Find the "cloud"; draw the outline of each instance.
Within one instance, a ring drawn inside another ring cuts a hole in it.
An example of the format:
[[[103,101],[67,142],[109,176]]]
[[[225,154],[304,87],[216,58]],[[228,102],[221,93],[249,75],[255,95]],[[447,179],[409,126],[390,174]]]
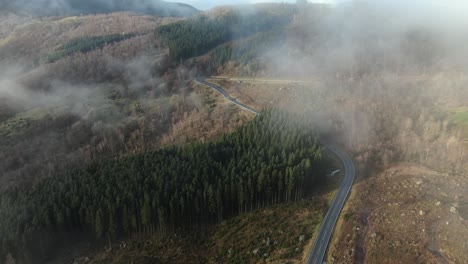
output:
[[[199,9],[204,10],[210,9],[217,6],[228,5],[254,4],[257,3],[278,2],[279,3],[294,3],[297,1],[295,0],[286,0],[280,1],[276,0],[221,0],[217,1],[207,0],[185,0],[187,1],[183,1],[183,2],[191,5]],[[340,0],[315,0],[311,1],[311,0],[308,2],[315,3],[325,3],[334,4],[338,2],[340,2]],[[178,2],[178,0],[171,0],[168,2]]]
[[[157,0],[147,0],[143,1],[139,0],[0,0],[1,11],[9,11],[30,13],[36,15],[72,15],[83,14],[106,13],[121,11],[129,11],[164,16],[189,16],[195,14],[197,10],[185,5],[176,5],[165,1]]]

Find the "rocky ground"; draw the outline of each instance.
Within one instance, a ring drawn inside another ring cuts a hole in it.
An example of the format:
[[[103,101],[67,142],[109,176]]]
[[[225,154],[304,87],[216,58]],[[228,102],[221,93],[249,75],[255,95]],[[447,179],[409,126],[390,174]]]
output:
[[[355,186],[354,192],[339,224],[339,234],[334,238],[334,242],[329,252],[329,263],[464,263],[468,263],[468,224],[467,175],[452,175],[435,171],[413,164],[396,164],[383,172],[368,179],[362,181]]]
[[[333,194],[330,189],[299,202],[272,206],[231,218],[216,226],[208,227],[201,232],[181,232],[162,237],[144,238],[138,238],[116,244],[97,255],[83,255],[74,259],[73,264],[90,263],[96,264],[113,263],[185,263],[303,263],[310,249],[323,217],[327,209],[327,205]],[[337,187],[332,183],[329,187]]]

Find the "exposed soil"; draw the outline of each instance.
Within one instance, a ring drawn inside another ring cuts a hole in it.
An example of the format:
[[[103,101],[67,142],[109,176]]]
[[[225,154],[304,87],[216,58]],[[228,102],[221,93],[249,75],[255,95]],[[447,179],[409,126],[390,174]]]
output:
[[[450,175],[446,173],[438,172],[413,164],[403,163],[392,166],[383,172],[356,185],[354,190],[355,196],[350,201],[344,213],[352,216],[340,221],[340,232],[334,240],[334,244],[330,247],[328,263],[468,263],[468,215],[465,210],[467,202],[467,175]]]
[[[328,191],[299,202],[271,206],[267,208],[253,211],[227,220],[216,226],[208,227],[204,230],[188,233],[182,232],[165,236],[146,238],[139,238],[113,245],[111,250],[107,248],[106,252],[102,252],[96,255],[83,256],[75,258],[73,263],[93,263],[97,264],[112,263],[185,263],[303,263],[305,256],[302,252],[307,252],[313,241],[319,224],[327,210],[326,202],[333,191]],[[336,187],[335,183],[329,186]]]

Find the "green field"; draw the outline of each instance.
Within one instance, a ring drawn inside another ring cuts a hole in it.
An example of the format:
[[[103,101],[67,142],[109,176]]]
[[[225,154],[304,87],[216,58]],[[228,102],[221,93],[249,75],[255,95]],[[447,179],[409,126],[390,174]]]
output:
[[[452,124],[463,129],[463,133],[465,138],[468,138],[468,108],[461,108],[451,113],[451,115],[449,119],[451,125]]]

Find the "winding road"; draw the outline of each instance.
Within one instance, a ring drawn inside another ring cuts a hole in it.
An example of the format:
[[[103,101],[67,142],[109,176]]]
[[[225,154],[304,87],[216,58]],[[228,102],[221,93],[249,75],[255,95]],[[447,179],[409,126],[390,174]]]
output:
[[[332,202],[328,211],[325,216],[318,234],[313,248],[307,260],[307,264],[322,264],[336,224],[342,209],[350,192],[355,176],[355,168],[353,162],[349,156],[338,148],[330,145],[326,145],[327,149],[336,155],[341,161],[344,167],[345,175],[339,189]]]
[[[335,196],[325,217],[322,223],[313,248],[307,259],[307,264],[322,264],[324,261],[326,252],[340,214],[349,194],[355,178],[355,168],[352,159],[338,147],[328,144],[324,144],[326,148],[340,159],[344,167],[345,175],[338,191]],[[195,80],[196,83],[214,89],[230,101],[242,108],[258,115],[260,113],[252,108],[240,102],[234,98],[225,90],[219,86],[204,80]]]

